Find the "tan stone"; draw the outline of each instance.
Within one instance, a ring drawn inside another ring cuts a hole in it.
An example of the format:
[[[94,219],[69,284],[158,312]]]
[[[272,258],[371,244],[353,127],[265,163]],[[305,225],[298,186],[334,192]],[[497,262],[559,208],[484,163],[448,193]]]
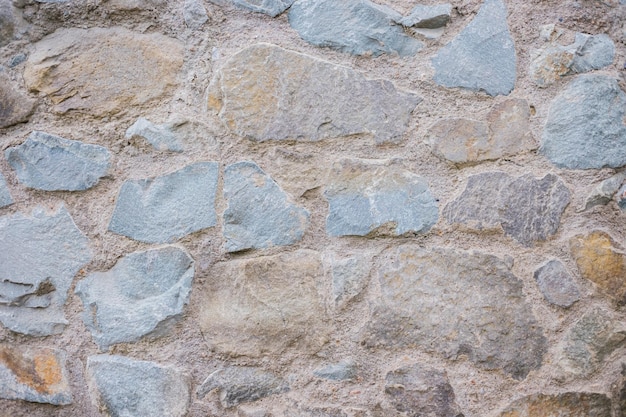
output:
[[[608,417],[610,414],[610,401],[604,394],[567,392],[562,394],[552,395],[537,394],[522,398],[514,402],[501,413],[499,417],[537,417],[556,416],[579,417]]]
[[[12,84],[9,78],[5,74],[0,74],[0,128],[11,126],[18,123],[27,121],[29,117],[34,111],[36,101],[17,91]]]
[[[535,145],[533,141],[529,123],[530,115],[530,107],[525,99],[510,99],[494,106],[487,116],[487,121],[489,125],[491,148],[489,154],[494,158],[512,155],[528,150],[532,149]]]
[[[488,159],[486,156],[489,152],[488,128],[486,123],[474,120],[457,118],[440,120],[432,126],[428,133],[429,140],[433,147],[433,153],[454,163],[462,163],[473,162]]]

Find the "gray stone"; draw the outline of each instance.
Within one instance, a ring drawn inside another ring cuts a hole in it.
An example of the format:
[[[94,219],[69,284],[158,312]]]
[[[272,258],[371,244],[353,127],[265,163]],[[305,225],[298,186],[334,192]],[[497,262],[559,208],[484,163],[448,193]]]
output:
[[[393,164],[393,161],[383,161],[348,159],[343,159],[333,165],[324,195],[329,203],[329,212],[326,222],[326,231],[331,236],[341,236],[352,235],[363,236],[373,233],[396,236],[400,235],[426,233],[438,220],[438,209],[437,202],[424,179]]]
[[[8,64],[10,68],[13,68],[26,61],[27,57],[24,53],[19,53],[12,57]]]
[[[491,96],[502,95],[507,95],[514,89],[516,77],[516,55],[513,41],[507,23],[507,10],[503,0],[485,0],[477,15],[457,37],[439,51],[432,61],[435,71],[434,79],[437,84],[447,87],[461,87],[470,89],[474,91],[484,91]]]
[[[12,6],[10,0],[0,0],[0,47],[5,45],[12,41],[15,29],[15,18],[13,14]]]
[[[410,27],[434,29],[445,26],[449,22],[452,7],[451,4],[440,4],[432,6],[424,5],[419,5],[415,6],[409,15],[397,21],[404,26]]]
[[[546,300],[552,304],[562,307],[567,308],[580,299],[580,292],[576,283],[563,264],[557,260],[552,260],[547,263],[536,270],[534,274],[534,277],[541,292],[544,296]]]
[[[505,234],[513,238],[523,245],[530,247],[537,241],[542,241],[555,234],[559,226],[562,213],[570,200],[570,191],[556,175],[549,174],[540,179],[536,179],[530,174],[515,178],[503,172],[486,172],[470,176],[465,189],[461,195],[447,205],[443,211],[444,217],[451,223],[461,223],[473,230],[496,229],[501,227]]]
[[[218,177],[218,162],[198,162],[172,173],[153,178],[127,181],[122,185],[109,226],[110,231],[140,241],[150,243],[168,243],[194,232],[216,225],[215,200]]]
[[[412,112],[421,99],[414,94],[397,91],[391,82],[386,80],[369,80],[359,73],[345,67],[339,66],[302,54],[285,50],[274,45],[258,44],[238,52],[218,71],[209,89],[209,107],[219,112],[219,117],[233,133],[256,141],[277,140],[318,141],[323,139],[362,134],[372,135],[377,143],[400,141],[407,127]],[[328,84],[332,79],[332,89]]]
[[[198,389],[198,397],[203,398],[206,394],[215,389],[220,390],[220,400],[223,407],[228,408],[236,406],[242,403],[252,402],[269,396],[289,391],[289,386],[287,382],[271,373],[266,372],[259,368],[238,366],[232,366],[214,372],[206,379]]]
[[[7,185],[5,177],[0,173],[0,208],[5,207],[12,204],[13,202],[9,189]]]
[[[368,284],[370,271],[370,266],[368,260],[360,255],[347,258],[334,260],[331,261],[332,287],[332,293],[335,306],[340,309],[347,305],[349,301],[360,294]]]
[[[120,259],[110,271],[92,273],[76,285],[76,293],[81,299],[84,306],[83,319],[100,349],[105,350],[112,344],[123,342],[134,342],[147,335],[159,336],[169,330],[168,326],[181,315],[184,305],[187,304],[194,275],[194,262],[187,252],[177,247],[169,246],[130,254]]]
[[[425,44],[405,34],[403,28],[395,23],[402,19],[401,15],[388,7],[377,4],[367,0],[343,0],[339,2],[332,0],[297,0],[291,7],[289,11],[289,23],[298,33],[302,39],[317,46],[328,47],[356,55],[378,56],[384,53],[396,53],[401,56],[411,56],[416,54]]]
[[[353,360],[349,359],[350,360],[345,360],[338,363],[328,365],[313,371],[313,374],[318,377],[330,380],[339,381],[348,380],[352,380],[356,378],[358,373],[358,368],[356,364]]]
[[[139,361],[120,356],[108,355],[95,355],[87,358],[87,371],[88,381],[92,392],[96,394],[98,407],[112,417],[152,417],[157,416],[182,417],[186,415],[190,398],[189,382],[187,378],[173,368],[162,366],[152,362]]]
[[[623,183],[626,181],[626,171],[624,171],[614,175],[599,183],[585,200],[585,206],[583,210],[588,210],[593,207],[599,205],[605,205],[609,203],[618,192]]]
[[[17,91],[8,76],[0,72],[0,128],[8,127],[28,120],[33,113],[36,105],[36,101]]]
[[[289,8],[295,0],[208,0],[215,4],[224,5],[231,4],[250,10],[254,12],[263,13],[273,17],[277,16]]]
[[[227,251],[232,252],[250,249],[256,249],[293,244],[301,240],[308,223],[309,215],[308,211],[291,203],[282,189],[262,170],[253,162],[244,161],[227,166],[224,173],[224,195],[227,205],[224,215],[224,227],[223,232],[226,239],[225,247]]]
[[[584,417],[607,417],[611,415],[611,401],[606,395],[597,393],[573,392],[567,392],[559,394],[553,395],[540,394],[536,394],[520,398],[512,403],[503,411],[499,415],[499,417],[544,417],[549,416]]]
[[[495,256],[474,252],[467,252],[445,249],[426,250],[412,244],[390,248],[379,256],[383,261],[377,273],[381,287],[381,296],[373,301],[371,317],[363,332],[362,339],[367,347],[394,348],[416,347],[441,354],[446,358],[455,359],[463,355],[482,369],[501,369],[516,379],[524,379],[531,370],[540,368],[547,346],[546,340],[524,296],[522,282],[510,272],[510,266]]]
[[[188,27],[195,30],[201,28],[208,20],[208,16],[205,8],[202,2],[198,0],[185,0],[183,7],[183,17],[187,26]]]
[[[612,64],[615,54],[615,45],[609,36],[605,34],[591,35],[581,33],[577,33],[573,44],[577,46],[571,69],[573,73],[581,73],[603,68]]]
[[[62,206],[49,215],[40,207],[36,208],[31,216],[18,213],[0,217],[0,266],[0,320],[6,327],[15,332],[36,336],[42,336],[61,333],[67,323],[64,317],[63,306],[67,298],[67,292],[76,273],[91,260],[92,256],[88,244],[88,240],[75,225],[66,208]]]
[[[146,140],[156,149],[160,151],[164,151],[183,152],[184,149],[182,143],[172,130],[172,127],[168,124],[156,125],[141,116],[135,123],[126,130],[125,137],[126,139],[130,139],[134,137],[140,137]]]
[[[590,74],[579,76],[567,85],[552,102],[544,128],[540,151],[555,165],[562,168],[577,169],[587,169],[609,167],[616,168],[626,165],[626,125],[624,121],[626,114],[626,94],[620,88],[616,80],[605,75]]]
[[[623,184],[616,194],[616,198],[617,200],[618,206],[622,211],[626,211],[626,184]]]
[[[19,182],[24,185],[31,188],[48,191],[79,191],[88,189],[96,185],[102,177],[106,175],[111,165],[111,153],[104,147],[67,139],[43,132],[35,131],[30,134],[25,142],[18,146],[8,148],[5,152],[6,159],[15,171]]]

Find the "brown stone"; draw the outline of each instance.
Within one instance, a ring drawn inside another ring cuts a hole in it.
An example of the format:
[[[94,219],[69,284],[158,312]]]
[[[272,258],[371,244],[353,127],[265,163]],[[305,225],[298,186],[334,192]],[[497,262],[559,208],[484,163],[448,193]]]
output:
[[[36,101],[17,91],[14,87],[10,79],[5,74],[0,74],[0,128],[8,127],[18,123],[25,122],[34,111]]]
[[[605,394],[591,393],[568,392],[563,394],[553,395],[537,394],[521,398],[510,405],[500,414],[500,417],[545,417],[549,416],[584,417],[609,417],[611,414],[611,404],[609,399]]]

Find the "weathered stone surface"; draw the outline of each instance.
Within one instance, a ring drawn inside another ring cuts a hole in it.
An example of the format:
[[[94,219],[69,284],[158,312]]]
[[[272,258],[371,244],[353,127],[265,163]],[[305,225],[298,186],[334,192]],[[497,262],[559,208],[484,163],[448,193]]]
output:
[[[461,195],[447,205],[443,211],[444,217],[451,223],[461,223],[474,230],[492,229],[501,227],[506,235],[510,236],[525,246],[532,246],[534,242],[545,240],[557,231],[562,213],[570,200],[570,191],[556,175],[549,174],[541,179],[536,179],[530,174],[515,178],[503,172],[486,172],[469,177],[466,188]]]
[[[618,206],[622,211],[626,211],[626,184],[625,184],[620,187],[620,188],[616,194],[616,198]]]
[[[613,385],[613,395],[612,395],[614,406],[614,417],[626,417],[626,364],[622,362],[621,369],[621,377]]]
[[[87,239],[76,226],[65,208],[61,206],[53,214],[47,214],[42,207],[36,208],[30,216],[19,213],[0,217],[0,280],[0,320],[6,327],[15,332],[36,336],[41,336],[61,333],[67,323],[64,317],[63,306],[67,298],[67,292],[74,276],[92,258]]]
[[[536,148],[531,132],[529,120],[531,115],[529,103],[523,99],[508,99],[498,104],[494,105],[487,116],[487,121],[489,126],[491,147],[490,153],[499,157],[512,155],[524,151]]]
[[[432,29],[439,28],[446,25],[450,18],[451,11],[452,7],[451,4],[440,4],[432,6],[426,5],[418,5],[414,7],[409,15],[397,21],[404,26],[420,28],[425,28]]]
[[[358,372],[358,368],[356,364],[353,360],[349,359],[334,364],[330,364],[321,368],[314,370],[313,374],[318,377],[335,381],[352,380],[357,377]]]
[[[13,14],[11,2],[8,0],[0,0],[0,47],[1,47],[9,43],[13,38],[15,27],[15,18]]]
[[[34,112],[36,101],[30,98],[16,90],[8,76],[0,72],[0,128],[8,127],[28,120],[30,116]]]
[[[27,348],[22,346],[18,348],[7,345],[0,345],[0,398],[24,400],[29,402],[46,403],[57,405],[66,405],[72,403],[72,393],[68,382],[65,364],[65,353],[59,350],[44,348]]]
[[[15,171],[20,183],[31,188],[48,191],[79,191],[88,189],[96,185],[103,176],[105,176],[111,165],[111,153],[104,147],[67,139],[43,132],[33,131],[22,145],[8,148],[5,152],[6,159]]]
[[[623,120],[626,116],[626,94],[620,88],[616,80],[605,75],[590,74],[579,76],[567,85],[552,102],[544,129],[540,151],[554,164],[559,167],[573,169],[583,169],[609,167],[615,168],[626,165],[626,124]]]
[[[138,361],[121,356],[107,355],[95,355],[87,358],[87,372],[88,380],[91,390],[97,397],[98,407],[112,417],[122,416],[145,417],[163,416],[174,417],[181,417],[186,415],[190,397],[189,382],[186,377],[173,368],[162,366],[152,362]]]
[[[140,117],[135,123],[126,130],[125,137],[126,139],[130,139],[134,137],[139,137],[146,140],[156,149],[160,151],[164,151],[183,152],[184,149],[182,143],[172,130],[172,126],[169,124],[156,125],[143,117]]]
[[[133,253],[120,259],[110,271],[92,273],[76,285],[76,293],[81,299],[84,306],[83,319],[100,349],[105,350],[112,344],[123,342],[135,342],[145,335],[159,336],[168,330],[168,325],[179,316],[188,300],[194,275],[194,262],[187,252],[175,246],[166,247]]]
[[[222,5],[232,4],[252,11],[266,14],[272,17],[276,17],[290,7],[295,0],[223,0],[209,0],[210,2]]]
[[[200,306],[199,322],[206,341],[217,351],[234,355],[260,356],[267,354],[280,354],[288,347],[302,354],[313,353],[319,350],[327,341],[331,323],[326,312],[321,294],[324,287],[322,266],[319,253],[306,250],[301,250],[290,253],[219,263],[215,265],[210,273],[211,279],[204,282],[203,287],[193,294],[200,299],[195,303]]]
[[[603,394],[593,393],[567,392],[561,394],[553,395],[537,394],[524,397],[515,401],[506,408],[500,415],[500,417],[535,417],[556,416],[579,417],[607,417],[611,415],[611,403],[609,398]]]
[[[0,173],[0,208],[5,207],[14,203],[7,185],[5,177]]]
[[[438,206],[435,198],[431,193],[427,183],[423,178],[394,165],[393,161],[379,160],[342,159],[333,165],[324,194],[329,203],[329,212],[326,222],[326,231],[331,236],[342,236],[351,235],[364,236],[374,232],[379,234],[396,236],[408,233],[416,234],[425,233],[435,224],[438,218]]]
[[[187,26],[192,29],[198,29],[202,27],[208,20],[208,16],[205,8],[201,1],[197,0],[185,0],[183,7],[183,17]]]
[[[71,28],[62,28],[36,43],[26,65],[24,78],[30,90],[45,93],[55,105],[53,110],[61,114],[73,110],[97,116],[104,116],[117,113],[131,107],[143,106],[156,100],[166,98],[177,83],[177,76],[183,62],[183,48],[179,42],[159,34],[142,34],[118,27],[85,29]]]
[[[346,258],[331,260],[332,288],[332,292],[334,303],[337,308],[343,308],[351,300],[362,292],[368,284],[370,271],[370,266],[368,260],[362,256],[354,256]]]
[[[242,403],[252,402],[269,396],[282,393],[289,390],[289,384],[284,380],[271,373],[263,371],[262,369],[253,367],[232,366],[214,372],[206,379],[198,389],[198,397],[202,398],[212,390],[217,389],[220,391],[220,400],[223,407],[227,408],[236,406]]]
[[[429,367],[417,364],[406,366],[387,373],[385,381],[385,393],[389,395],[393,405],[398,411],[409,413],[406,415],[425,417],[463,417],[455,401],[455,394],[445,373]]]
[[[371,134],[377,143],[400,141],[406,129],[412,112],[421,99],[412,93],[400,92],[388,80],[369,80],[353,70],[269,44],[257,44],[238,52],[219,70],[210,87],[209,106],[219,112],[219,116],[233,133],[256,141],[277,140],[318,141],[324,139],[360,134]],[[328,85],[328,80],[332,80],[332,89]]]
[[[585,200],[585,206],[583,210],[588,210],[593,207],[599,205],[605,205],[609,203],[620,189],[620,187],[626,180],[626,171],[624,171],[614,175],[599,183]]]
[[[109,8],[116,12],[121,12],[132,11],[156,9],[165,5],[167,0],[109,0],[104,4]]]
[[[562,262],[556,260],[552,260],[547,263],[536,270],[534,274],[534,277],[541,292],[547,301],[558,306],[567,308],[580,299],[580,292],[573,278],[566,269]]]
[[[332,0],[297,0],[291,7],[289,11],[289,23],[298,33],[302,39],[317,46],[328,47],[356,55],[370,55],[377,56],[383,53],[396,53],[401,56],[408,56],[415,55],[425,44],[407,35],[401,26],[395,23],[403,18],[399,13],[388,7],[377,4],[367,0],[343,0],[339,2]]]
[[[198,162],[169,174],[153,178],[127,181],[122,185],[109,226],[110,231],[147,243],[167,243],[216,224],[215,199],[218,177],[218,162]]]
[[[414,346],[439,353],[445,357],[454,359],[465,354],[471,362],[484,369],[502,369],[516,379],[523,379],[531,370],[539,368],[547,348],[545,338],[522,291],[522,282],[510,272],[510,265],[491,255],[443,249],[426,250],[413,245],[405,245],[389,249],[381,254],[382,264],[378,272],[382,295],[373,303],[371,320],[364,330],[363,339],[367,347],[405,347]]]
[[[308,223],[309,215],[308,211],[291,203],[282,189],[262,170],[253,162],[244,161],[227,166],[224,175],[224,196],[228,205],[224,213],[224,228],[223,232],[226,239],[225,250],[232,252],[250,249],[255,249],[294,244],[301,240]]]

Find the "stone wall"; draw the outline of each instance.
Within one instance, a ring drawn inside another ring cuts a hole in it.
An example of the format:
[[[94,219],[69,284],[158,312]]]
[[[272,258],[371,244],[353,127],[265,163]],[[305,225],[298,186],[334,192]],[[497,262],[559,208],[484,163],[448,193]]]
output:
[[[620,0],[460,0],[448,4],[402,0],[35,0],[0,0],[0,405],[0,416],[301,416],[306,417],[495,416],[626,416],[625,362],[626,346],[626,253],[625,249],[626,167],[626,4]]]

